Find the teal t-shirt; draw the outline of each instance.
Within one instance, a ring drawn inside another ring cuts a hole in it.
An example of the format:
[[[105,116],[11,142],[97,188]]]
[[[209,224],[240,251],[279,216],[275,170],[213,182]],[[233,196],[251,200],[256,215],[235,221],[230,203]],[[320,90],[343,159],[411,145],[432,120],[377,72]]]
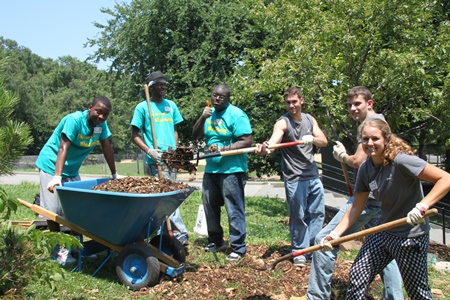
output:
[[[93,128],[87,121],[88,110],[83,111],[79,111],[66,115],[60,122],[40,152],[35,164],[38,168],[46,173],[54,175],[57,157],[62,134],[63,132],[72,143],[68,151],[62,174],[62,178],[79,176],[78,172],[84,160],[96,146],[101,143],[99,141],[109,138],[111,134],[106,121]]]
[[[215,145],[219,147],[220,149],[230,145],[235,142],[237,137],[244,135],[252,134],[252,131],[249,118],[241,109],[229,103],[229,106],[224,110],[218,113],[213,108],[213,113],[209,118],[205,120],[204,131],[204,135],[206,140],[207,146]],[[241,155],[224,156],[220,156],[206,159],[205,173],[221,173],[228,174],[247,171],[248,163],[248,158],[247,154],[239,154]]]
[[[158,149],[163,150],[168,150],[169,147],[176,148],[175,131],[175,126],[183,121],[181,114],[177,106],[173,101],[163,98],[161,103],[150,102],[151,104],[152,117],[156,136]],[[136,107],[131,121],[131,125],[137,127],[142,133],[144,143],[150,148],[154,150],[154,145],[153,138],[149,116],[148,105],[147,101],[141,101]],[[147,164],[154,164],[153,160],[147,155]]]

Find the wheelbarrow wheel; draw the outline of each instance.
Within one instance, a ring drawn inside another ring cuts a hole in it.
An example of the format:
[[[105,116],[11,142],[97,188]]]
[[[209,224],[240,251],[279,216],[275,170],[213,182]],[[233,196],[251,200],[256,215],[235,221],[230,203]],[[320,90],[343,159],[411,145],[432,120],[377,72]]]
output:
[[[181,242],[175,237],[163,233],[161,241],[161,235],[154,236],[149,243],[157,248],[163,253],[170,256],[179,262],[183,264],[186,260],[185,250]],[[159,246],[161,242],[161,247]]]
[[[132,290],[139,290],[144,287],[156,285],[159,281],[160,275],[160,267],[158,259],[154,255],[153,251],[146,245],[138,244],[131,244],[123,248],[119,253],[116,266],[116,272],[120,281]]]

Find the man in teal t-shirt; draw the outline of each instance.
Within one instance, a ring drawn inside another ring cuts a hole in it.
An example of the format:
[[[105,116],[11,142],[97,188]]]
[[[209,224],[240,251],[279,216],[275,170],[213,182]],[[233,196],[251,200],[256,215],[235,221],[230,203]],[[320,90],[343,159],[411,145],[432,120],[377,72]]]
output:
[[[110,100],[106,97],[102,96],[96,96],[86,111],[79,111],[66,115],[60,122],[40,152],[35,164],[40,169],[40,206],[59,215],[63,215],[62,208],[57,193],[54,193],[54,187],[62,184],[62,182],[79,181],[80,177],[78,172],[84,160],[97,145],[101,144],[104,156],[107,162],[114,179],[121,177],[117,174],[114,157],[114,153],[109,140],[111,134],[106,121],[109,115],[111,108]],[[50,231],[60,231],[60,225],[52,220],[46,220]]]
[[[158,165],[162,170],[163,177],[175,182],[177,172],[176,168],[170,168],[165,165],[161,165],[161,158],[160,151],[166,151],[170,148],[174,149],[179,145],[178,133],[175,126],[183,121],[181,114],[175,102],[163,97],[167,94],[167,83],[170,78],[158,70],[149,74],[147,81],[151,96],[150,103],[151,117],[153,122],[158,149],[154,149],[154,142],[150,117],[149,112],[148,101],[141,101],[135,108],[131,123],[131,137],[134,143],[142,150],[146,153],[147,175],[154,176],[158,176]],[[183,245],[188,245],[188,231],[181,217],[179,208],[169,217],[178,230],[175,235]]]
[[[111,133],[106,122],[111,108],[111,104],[108,98],[103,96],[97,96],[89,106],[88,110],[75,112],[67,115],[62,119],[40,152],[35,164],[40,169],[41,199],[41,206],[46,209],[61,215],[63,214],[57,195],[53,192],[54,186],[61,185],[61,182],[80,180],[78,172],[84,160],[97,145],[101,144],[105,158],[114,177],[117,177],[113,150],[109,141]],[[59,223],[57,229],[49,225],[50,230],[59,231]]]
[[[208,246],[204,249],[213,253],[223,249],[223,229],[220,224],[221,206],[225,206],[227,212],[229,223],[230,244],[232,251],[226,258],[230,261],[236,261],[246,254],[246,229],[244,189],[247,177],[246,173],[248,162],[247,154],[229,156],[220,156],[206,159],[206,164],[202,187],[202,196],[208,231]],[[214,108],[206,107],[194,126],[193,134],[197,139],[204,136],[208,147],[212,147],[222,150],[233,150],[251,146],[252,140],[252,131],[249,119],[245,112],[230,103],[230,90],[228,86],[221,84],[215,87],[210,99]]]

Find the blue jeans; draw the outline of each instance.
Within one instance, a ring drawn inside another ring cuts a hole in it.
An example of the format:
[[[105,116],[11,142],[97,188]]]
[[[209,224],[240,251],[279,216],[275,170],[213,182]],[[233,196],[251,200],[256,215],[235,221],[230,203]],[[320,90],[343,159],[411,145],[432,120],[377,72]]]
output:
[[[306,297],[310,300],[321,299],[330,299],[331,293],[331,287],[332,279],[335,267],[335,263],[339,249],[337,246],[334,250],[325,252],[321,251],[313,252],[309,283]],[[384,283],[383,299],[404,299],[402,288],[402,278],[395,260],[392,260],[381,273]],[[346,231],[344,235],[352,234],[358,231],[363,227],[375,227],[381,214],[381,202],[369,199],[365,207],[357,221]],[[346,204],[340,210],[328,224],[328,225],[321,230],[315,239],[315,243],[319,244],[323,237],[327,236],[336,226],[341,220],[351,204],[353,203],[355,197],[351,197]]]
[[[204,173],[202,187],[202,197],[207,224],[208,232],[208,239],[209,243],[215,243],[219,245],[223,244],[224,233],[221,224],[221,206],[225,206],[228,218],[230,241],[230,245],[233,251],[241,255],[245,255],[246,251],[246,226],[244,190],[246,182],[246,173],[240,172],[231,174],[211,173]]]
[[[321,229],[323,225],[325,213],[324,198],[324,189],[321,181],[318,177],[313,179],[296,181],[296,182],[285,181],[286,198],[289,206],[289,214],[290,218],[289,225],[291,238],[292,250],[294,252],[314,245],[314,239]]]
[[[169,217],[171,221],[176,228],[179,232],[178,234],[174,233],[174,236],[179,239],[180,238],[184,236],[188,237],[188,231],[181,217],[179,208],[177,208]],[[175,168],[167,168],[166,166],[162,166],[162,173],[163,177],[170,180],[174,182],[176,181],[176,173],[177,173]],[[158,170],[156,164],[152,164],[147,166],[149,171],[148,175],[153,176],[158,176]],[[157,234],[160,234],[159,230]]]

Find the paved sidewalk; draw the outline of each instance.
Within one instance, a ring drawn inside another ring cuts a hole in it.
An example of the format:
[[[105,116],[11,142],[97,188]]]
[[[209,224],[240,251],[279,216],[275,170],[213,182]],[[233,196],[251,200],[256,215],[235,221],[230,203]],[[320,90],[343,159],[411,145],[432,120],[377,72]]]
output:
[[[277,197],[285,200],[285,192],[283,183],[279,181],[248,181],[245,188],[245,196],[257,196],[273,198]],[[12,176],[0,176],[0,184],[19,184],[22,182],[26,182],[39,183],[39,176],[37,172],[35,173],[17,173]],[[347,201],[348,197],[333,192],[325,189],[325,205],[331,208],[338,209],[344,205]],[[198,173],[193,181],[189,181],[191,177],[189,174],[183,173],[177,176],[178,180],[190,185],[201,188],[202,178],[203,174]],[[443,233],[442,228],[432,224],[432,227],[430,231],[430,240],[439,243],[443,243]],[[81,175],[82,180],[103,177],[96,175]],[[445,234],[446,240],[446,244],[450,244],[450,232],[448,229]]]

